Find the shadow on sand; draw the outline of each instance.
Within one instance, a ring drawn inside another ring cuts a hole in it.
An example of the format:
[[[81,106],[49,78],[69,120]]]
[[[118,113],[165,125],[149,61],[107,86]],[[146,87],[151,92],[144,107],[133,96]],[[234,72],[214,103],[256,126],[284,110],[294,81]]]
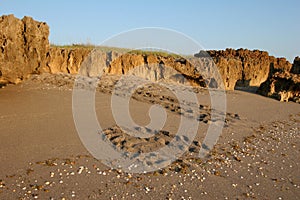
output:
[[[250,81],[246,80],[238,80],[236,83],[235,88],[234,86],[234,90],[237,90],[247,92],[256,94],[258,89],[258,86],[250,86]]]

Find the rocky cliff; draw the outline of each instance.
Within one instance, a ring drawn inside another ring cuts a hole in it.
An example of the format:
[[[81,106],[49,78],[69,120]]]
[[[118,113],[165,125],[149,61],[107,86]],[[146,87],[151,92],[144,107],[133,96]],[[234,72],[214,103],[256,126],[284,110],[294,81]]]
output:
[[[99,65],[107,67],[105,73],[120,75],[130,72],[149,79],[155,81],[162,79],[169,79],[182,84],[186,79],[190,84],[195,85],[205,86],[205,82],[212,85],[209,69],[216,65],[223,80],[225,89],[229,90],[233,90],[240,87],[257,89],[261,83],[265,81],[276,72],[286,72],[291,70],[292,65],[284,58],[277,58],[269,56],[267,52],[256,50],[252,51],[245,49],[240,49],[236,50],[230,49],[225,50],[201,52],[195,54],[195,58],[191,58],[187,59],[174,56],[159,54],[152,54],[148,52],[137,53],[131,52],[122,55],[115,52],[102,52],[100,51],[93,55],[93,62]],[[51,48],[47,56],[46,71],[53,73],[63,72],[67,73],[76,74],[83,60],[91,51],[84,48],[79,49],[77,48],[71,49]],[[81,73],[85,75],[95,76],[100,74],[99,68],[96,64],[93,67],[85,68]],[[179,73],[173,73],[165,67],[171,67]],[[135,67],[144,66],[136,70],[132,71]],[[217,82],[220,80],[214,80]]]
[[[71,47],[65,48],[51,47],[49,52],[47,53],[46,62],[46,66],[40,69],[41,73],[46,72],[55,74],[63,72],[64,73],[75,74],[79,73],[82,75],[93,77],[94,76],[98,76],[102,73],[112,74],[115,75],[130,74],[145,78],[152,81],[168,80],[173,82],[185,84],[187,81],[192,85],[196,85],[205,86],[204,80],[199,72],[195,69],[193,65],[185,59],[178,56],[172,56],[162,53],[157,53],[153,54],[150,52],[145,52],[141,51],[135,52],[120,53],[115,51],[104,51],[100,49],[91,49],[83,47],[79,48]]]
[[[265,51],[241,49],[236,50],[232,49],[228,49],[224,50],[218,50],[220,51],[213,50],[207,51],[208,55],[212,57],[219,70],[221,76],[222,76],[226,89],[231,90],[242,87],[255,88],[259,87],[262,82],[266,81],[269,76],[274,73],[278,71],[283,72],[290,71],[292,65],[284,58],[277,58],[270,56]],[[205,57],[205,52],[201,51],[194,57]]]
[[[199,71],[195,69],[194,65],[186,59],[181,57],[167,55],[161,54],[151,54],[151,52],[143,52],[138,54],[129,52],[118,57],[111,62],[106,71],[106,73],[119,75],[122,74],[130,74],[142,77],[152,81],[159,81],[163,80],[183,84],[196,85],[205,86],[204,80]]]
[[[80,67],[85,58],[88,56],[91,51],[90,49],[84,48],[67,48],[51,47],[47,53],[46,52],[45,63],[38,71],[42,73],[47,72],[53,74],[60,73],[77,74]]]
[[[40,67],[45,66],[46,60],[46,54],[49,49],[49,43],[48,39],[49,33],[49,28],[46,23],[34,21],[31,17],[25,17],[21,20],[16,18],[12,15],[0,17],[0,84],[13,83],[17,83],[27,78],[30,74],[35,73],[39,70]]]
[[[50,47],[48,39],[49,33],[49,28],[45,22],[38,22],[29,17],[25,17],[21,20],[16,18],[12,15],[0,17],[0,84],[13,83],[17,83],[27,78],[30,74],[46,72],[52,74],[60,73],[75,74],[79,74],[90,76],[97,76],[103,73],[120,75],[129,73],[155,81],[164,80],[169,80],[184,84],[187,80],[191,85],[218,87],[220,86],[220,81],[224,81],[225,89],[232,90],[242,88],[252,88],[256,89],[260,86],[259,93],[268,96],[279,96],[278,98],[282,99],[280,94],[284,94],[288,91],[293,91],[291,99],[298,96],[299,90],[298,76],[300,71],[300,57],[295,58],[293,65],[284,58],[276,58],[270,55],[265,51],[241,49],[236,50],[232,49],[220,50],[201,51],[190,58],[186,59],[179,56],[170,55],[163,53],[143,52],[143,51],[124,53],[113,51],[102,51],[97,49],[82,47],[70,47],[66,48],[58,47]],[[213,70],[215,65],[221,76],[216,76],[216,71]],[[86,67],[81,68],[84,63]],[[94,64],[89,66],[89,62]],[[211,74],[215,74],[213,79]]]
[[[294,60],[292,67],[290,71],[278,72],[275,73],[270,75],[266,81],[261,84],[257,92],[262,95],[270,97],[277,99],[281,101],[294,101],[300,103],[300,72],[299,74],[300,68],[300,60],[297,56]]]

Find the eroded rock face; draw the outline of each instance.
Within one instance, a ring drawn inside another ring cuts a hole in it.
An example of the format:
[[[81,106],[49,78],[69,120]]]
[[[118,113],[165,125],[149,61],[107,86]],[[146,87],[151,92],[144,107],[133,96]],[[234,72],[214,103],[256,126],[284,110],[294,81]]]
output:
[[[87,48],[69,48],[49,47],[49,28],[45,22],[38,22],[29,17],[25,17],[21,20],[16,18],[12,15],[0,17],[0,86],[7,83],[17,83],[27,78],[30,74],[47,72],[53,74],[61,73],[72,74],[80,74],[91,77],[100,75],[104,73],[119,75],[126,74],[131,74],[145,78],[153,81],[168,80],[176,83],[203,86],[208,86],[216,88],[220,88],[220,82],[224,82],[225,89],[232,90],[241,87],[260,87],[259,92],[264,95],[269,96],[277,96],[280,100],[285,100],[298,98],[299,94],[300,57],[296,57],[292,66],[285,58],[276,58],[263,51],[255,50],[240,49],[236,50],[230,49],[215,51],[201,51],[192,58],[187,59],[183,58],[165,55],[146,53],[137,53],[131,52],[124,54],[112,51],[108,52]],[[216,67],[218,71],[214,70]]]
[[[106,73],[119,75],[123,74],[127,74],[134,75],[145,78],[151,81],[159,81],[163,80],[177,83],[193,85],[198,85],[205,86],[204,81],[201,75],[189,61],[183,58],[176,58],[171,56],[167,56],[146,54],[141,54],[127,53],[118,57],[111,62],[106,71]]]
[[[261,84],[257,92],[262,95],[280,100],[281,101],[292,101],[300,103],[300,58],[296,57],[290,70],[290,72],[288,72],[288,68],[285,69],[281,71],[276,72],[270,75],[266,81]]]
[[[281,101],[292,101],[300,103],[300,74],[296,74],[285,72],[276,72],[276,73],[272,75],[269,79],[262,83],[258,90],[258,93],[265,96],[270,97],[277,99]]]
[[[55,74],[60,73],[77,74],[81,64],[90,52],[92,50],[81,48],[67,48],[51,47],[47,53],[45,61],[45,64],[40,70],[41,73],[45,72]]]
[[[38,22],[34,20],[30,17],[25,17],[21,20],[11,15],[0,17],[0,83],[4,84],[7,83],[17,83],[27,78],[30,74],[38,72],[40,67],[44,66],[46,61],[46,53],[48,52],[49,46],[48,35],[49,37],[49,28],[47,24],[43,22]]]
[[[152,81],[168,80],[177,83],[194,85],[207,86],[218,88],[222,80],[224,83],[224,89],[229,90],[233,90],[240,87],[250,88],[252,87],[256,90],[259,86],[276,72],[287,72],[291,70],[291,64],[284,58],[277,58],[270,56],[265,52],[256,50],[252,51],[245,49],[241,49],[237,50],[229,49],[217,51],[201,51],[192,58],[188,59],[170,56],[156,55],[146,53],[138,54],[131,52],[123,54],[112,51],[110,52],[105,52],[96,49],[92,50],[84,48],[65,49],[52,47],[47,55],[46,67],[42,71],[53,73],[64,73],[77,74],[80,67],[79,73],[88,76],[98,76],[104,73],[118,75],[127,74],[131,74],[145,78]],[[80,66],[85,60],[84,67]],[[218,68],[218,72],[213,70]]]
[[[84,60],[79,70],[79,74],[84,76],[93,77],[101,76],[102,74],[106,73],[108,67],[111,63],[118,55],[118,53],[116,52],[110,51],[112,52],[105,52],[98,49],[95,49],[90,52],[90,53]],[[116,68],[114,73],[110,73],[113,74],[118,74],[117,70],[119,70]]]
[[[122,54],[114,51],[106,52],[102,51],[99,49],[90,50],[82,48],[83,49],[71,49],[51,48],[49,53],[47,55],[47,65],[42,71],[55,74],[63,72],[64,73],[76,74],[78,73],[85,76],[94,77],[102,75],[103,73],[117,75],[133,75],[147,79],[151,81],[164,81],[183,84],[205,86],[203,78],[192,63],[183,58],[176,58],[171,56],[153,55],[148,53],[146,54],[138,54],[130,52]],[[78,62],[74,62],[75,59]]]
[[[268,76],[278,71],[290,71],[292,65],[284,58],[276,58],[272,56],[269,56],[267,52],[257,50],[237,49],[239,50],[229,49],[224,50],[220,50],[218,51],[214,50],[206,51],[213,59],[219,70],[221,76],[222,76],[225,86],[226,90],[233,90],[239,87],[259,87],[261,83],[267,80]],[[203,51],[201,51],[194,57],[207,57]]]

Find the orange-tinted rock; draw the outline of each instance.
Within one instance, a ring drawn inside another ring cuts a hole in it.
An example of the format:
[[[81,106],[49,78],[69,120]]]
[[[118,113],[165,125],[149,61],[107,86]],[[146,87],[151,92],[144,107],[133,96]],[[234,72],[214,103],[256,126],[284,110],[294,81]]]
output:
[[[220,50],[218,51],[214,50],[206,51],[213,59],[219,70],[221,76],[222,76],[225,86],[226,90],[232,90],[239,87],[259,87],[262,82],[266,81],[269,75],[274,73],[277,71],[289,71],[291,68],[291,64],[284,58],[276,58],[272,56],[269,56],[267,52],[257,50],[237,49],[239,50],[229,49],[224,50]],[[203,57],[207,55],[201,50],[198,54],[195,54],[196,57]]]
[[[49,47],[49,28],[45,22],[37,22],[29,17],[24,17],[21,21],[12,15],[0,17],[0,84],[7,83],[17,83],[27,78],[30,74],[46,72],[55,74],[57,73],[80,74],[88,76],[98,76],[103,73],[107,73],[119,75],[126,74],[132,74],[146,78],[153,81],[166,80],[184,84],[188,81],[191,85],[210,86],[216,88],[220,86],[219,82],[224,81],[225,89],[230,90],[240,87],[251,87],[258,88],[261,84],[260,93],[267,96],[291,91],[293,97],[287,97],[284,99],[297,97],[298,93],[298,75],[300,71],[300,57],[295,58],[293,66],[284,58],[276,58],[263,51],[255,50],[240,49],[236,50],[232,49],[221,50],[201,51],[192,58],[187,59],[176,56],[156,53],[130,52],[123,55],[114,51],[106,52],[95,49],[80,47],[63,48],[57,47]],[[278,86],[279,83],[285,86]],[[290,88],[286,85],[291,84]],[[85,66],[80,69],[83,64]],[[214,70],[216,67],[218,71]],[[295,73],[290,74],[286,72]]]
[[[87,56],[90,52],[91,50],[83,48],[67,48],[51,47],[46,57],[46,64],[40,70],[40,72],[45,72],[52,73],[54,74],[64,72],[62,73],[77,74],[80,66],[83,61]]]
[[[45,65],[46,59],[46,53],[48,52],[49,44],[48,38],[49,34],[49,28],[47,24],[43,22],[38,22],[34,20],[30,17],[25,17],[21,20],[16,18],[12,15],[9,15],[0,17],[0,28],[1,32],[0,37],[0,82],[5,83],[17,83],[27,78],[30,74],[38,72],[39,68]]]

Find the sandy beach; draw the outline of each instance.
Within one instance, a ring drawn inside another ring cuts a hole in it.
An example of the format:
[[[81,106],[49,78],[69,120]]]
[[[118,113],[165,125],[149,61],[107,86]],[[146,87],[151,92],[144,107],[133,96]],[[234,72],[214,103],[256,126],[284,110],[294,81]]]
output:
[[[1,163],[0,172],[0,199],[7,199],[151,199],[244,199],[248,198],[265,199],[298,199],[300,195],[300,171],[299,164],[300,139],[299,135],[300,123],[300,109],[299,104],[291,102],[281,102],[254,94],[241,91],[228,91],[226,95],[227,99],[227,122],[217,144],[206,162],[191,155],[199,150],[203,133],[208,126],[208,122],[200,122],[198,134],[188,152],[181,158],[167,167],[158,171],[143,174],[127,173],[109,168],[91,156],[81,142],[75,127],[72,114],[72,84],[51,84],[46,81],[42,82],[37,79],[32,79],[17,85],[10,85],[0,90],[1,131],[0,150]],[[110,93],[98,91],[96,95],[96,108],[98,119],[103,128],[109,128],[115,125],[110,107]],[[137,123],[144,124],[149,120],[148,109],[151,105],[142,94],[133,99],[131,111],[133,117]],[[206,90],[197,93],[200,105],[209,107],[209,96]],[[168,120],[173,122],[179,119],[180,114],[167,109]],[[175,126],[167,122],[165,129],[171,133],[177,130]],[[163,99],[156,102],[162,105],[168,100]],[[111,140],[115,145],[119,142]]]

